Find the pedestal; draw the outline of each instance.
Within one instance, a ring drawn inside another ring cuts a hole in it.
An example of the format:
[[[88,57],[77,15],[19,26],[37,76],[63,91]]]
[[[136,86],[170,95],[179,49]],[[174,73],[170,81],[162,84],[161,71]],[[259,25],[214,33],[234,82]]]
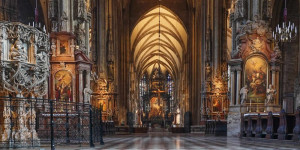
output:
[[[241,130],[241,110],[240,106],[230,106],[229,109],[228,117],[227,122],[227,136],[235,137],[239,137],[241,133],[240,134]]]

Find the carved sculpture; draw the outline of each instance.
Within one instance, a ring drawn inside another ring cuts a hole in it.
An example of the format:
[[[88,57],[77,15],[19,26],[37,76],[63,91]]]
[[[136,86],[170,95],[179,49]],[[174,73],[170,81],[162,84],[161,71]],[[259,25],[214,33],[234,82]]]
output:
[[[263,3],[263,7],[261,8],[265,8],[263,10],[263,19],[271,19],[272,17],[272,1],[270,0],[264,0]]]
[[[180,119],[181,116],[181,113],[179,107],[177,105],[176,114],[176,124],[180,124],[181,117]]]
[[[68,17],[66,13],[67,12],[63,12],[61,16],[61,29],[62,31],[66,31],[67,29],[67,25]]]
[[[236,19],[243,18],[247,18],[248,14],[247,13],[248,8],[247,4],[248,6],[247,0],[237,0],[235,3],[235,7],[234,18]]]
[[[271,62],[273,62],[280,61],[282,58],[282,54],[280,50],[277,41],[275,45],[274,51],[271,55]]]
[[[246,84],[240,91],[241,99],[241,104],[242,104],[246,101],[248,92],[248,88]]]
[[[78,24],[76,28],[77,40],[77,45],[79,46],[80,50],[84,51],[84,52],[86,51],[85,38],[86,35],[84,34],[86,34],[85,31],[81,26],[83,24]]]
[[[90,101],[90,97],[93,92],[90,88],[85,88],[84,91],[84,101],[85,103],[89,103]]]
[[[48,35],[36,29],[29,26],[24,25],[20,23],[15,23],[1,22],[0,26],[3,30],[3,34],[6,35],[3,41],[13,41],[13,47],[6,49],[2,49],[3,53],[8,53],[10,57],[6,59],[1,59],[1,63],[0,67],[2,76],[1,77],[1,85],[7,91],[19,94],[27,94],[32,93],[39,96],[46,94],[47,90],[47,79],[49,75],[49,46]],[[35,58],[29,58],[37,61],[28,63],[28,51],[32,51],[33,55],[30,57],[37,57]],[[36,45],[37,49],[24,49],[23,44],[32,46],[32,44]]]
[[[1,50],[4,54],[8,54],[9,58],[1,57],[0,70],[0,85],[3,92],[17,94],[18,97],[25,95],[44,96],[48,91],[48,84],[47,80],[49,75],[49,42],[47,34],[35,28],[20,23],[8,22],[1,22],[0,26],[3,44],[7,46],[1,46]],[[39,146],[39,140],[35,128],[35,123],[36,113],[34,108],[30,107],[26,100],[19,100],[12,103],[4,102],[3,116],[4,120],[4,124],[1,138],[1,142],[9,144],[13,144],[17,141],[15,146],[26,146],[34,144],[35,146]],[[11,109],[10,105],[17,106],[16,109]],[[15,124],[11,129],[11,123],[17,123]],[[7,45],[13,45],[11,47]],[[33,139],[34,143],[31,143]]]
[[[269,23],[263,20],[259,20],[255,17],[253,21],[247,21],[246,24],[240,26],[235,39],[235,45],[236,45],[232,52],[232,58],[242,58],[258,52],[263,53],[269,58],[271,53],[270,43],[272,40],[272,30],[269,26]]]
[[[10,51],[10,59],[12,60],[21,61],[23,62],[29,58],[24,54],[24,47],[22,47],[22,42],[18,39],[17,39],[14,44]]]
[[[273,85],[270,84],[268,90],[267,88],[266,96],[267,94],[266,104],[269,104],[274,102],[274,97],[276,93],[276,89],[273,88]]]

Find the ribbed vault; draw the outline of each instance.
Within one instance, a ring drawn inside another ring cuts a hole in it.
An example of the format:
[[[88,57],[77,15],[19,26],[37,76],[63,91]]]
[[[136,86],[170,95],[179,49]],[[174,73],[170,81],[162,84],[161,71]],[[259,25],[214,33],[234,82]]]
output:
[[[187,48],[187,33],[180,19],[172,12],[166,8],[162,6],[157,6],[141,17],[132,32],[131,37],[131,44],[134,66],[139,76],[146,71],[150,74],[150,72],[160,64],[162,72],[169,71],[175,79],[177,77],[181,67],[182,63],[183,54]]]

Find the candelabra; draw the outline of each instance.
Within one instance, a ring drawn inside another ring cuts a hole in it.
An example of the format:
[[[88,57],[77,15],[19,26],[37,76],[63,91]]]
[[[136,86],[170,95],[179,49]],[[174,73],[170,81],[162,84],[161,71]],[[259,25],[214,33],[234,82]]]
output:
[[[284,22],[283,22],[281,27],[280,28],[280,24],[277,25],[274,33],[274,30],[273,33],[273,37],[275,41],[280,42],[290,42],[295,39],[296,39],[297,33],[297,28],[294,23],[288,22],[287,21],[287,15],[286,0],[285,0],[284,17]]]

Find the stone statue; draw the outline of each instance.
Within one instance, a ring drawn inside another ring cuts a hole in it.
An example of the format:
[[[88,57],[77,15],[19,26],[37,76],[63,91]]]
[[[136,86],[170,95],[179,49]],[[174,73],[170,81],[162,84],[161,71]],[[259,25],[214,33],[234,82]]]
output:
[[[13,60],[18,60],[22,62],[24,62],[28,61],[28,58],[27,53],[24,48],[23,46],[22,48],[22,44],[21,40],[17,39],[14,44],[10,51],[10,59]]]
[[[84,29],[82,28],[84,27],[81,27],[80,23],[77,27],[77,43],[80,49],[84,51],[85,51],[86,46],[85,45],[85,38],[86,34]]]
[[[247,0],[237,0],[235,3],[235,8],[234,17],[235,19],[240,18],[247,18],[247,9],[248,7]]]
[[[282,58],[282,54],[280,50],[277,42],[276,42],[274,50],[272,54],[271,55],[271,60],[272,62],[276,62],[277,60],[281,60]]]
[[[64,11],[61,16],[61,25],[60,23],[61,27],[61,31],[67,31],[67,27],[68,17],[66,12]]]
[[[267,94],[266,104],[273,103],[275,94],[276,94],[276,89],[273,88],[273,85],[270,84],[268,90],[267,88],[266,96]]]
[[[90,101],[90,97],[93,92],[90,88],[85,88],[84,91],[84,99],[85,103],[89,103]]]
[[[246,84],[240,91],[241,99],[241,104],[242,104],[246,101],[248,92],[250,90],[246,89],[248,88]]]
[[[180,118],[181,120],[180,115],[180,111],[179,107],[177,107],[176,114],[176,124],[180,124]]]

